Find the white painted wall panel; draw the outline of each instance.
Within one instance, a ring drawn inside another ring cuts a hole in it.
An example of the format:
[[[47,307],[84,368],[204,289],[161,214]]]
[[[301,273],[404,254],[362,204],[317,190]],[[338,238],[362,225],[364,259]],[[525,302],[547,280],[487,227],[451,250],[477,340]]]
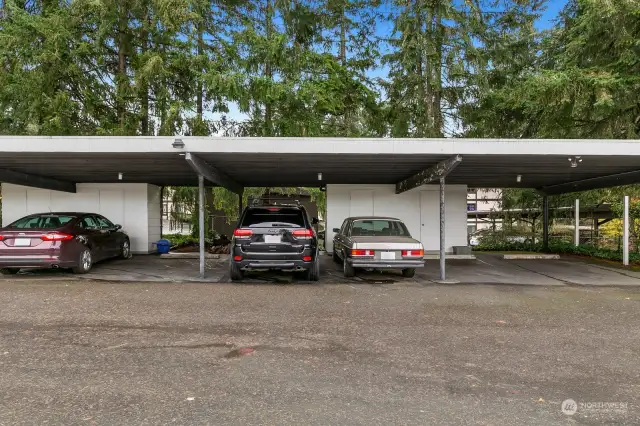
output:
[[[333,228],[339,228],[346,217],[355,215],[351,212],[356,210],[360,214],[372,214],[364,212],[369,208],[369,198],[364,196],[365,192],[372,193],[373,203],[373,214],[380,216],[389,216],[401,219],[415,238],[421,240],[427,251],[437,251],[439,247],[439,195],[438,186],[425,186],[400,194],[395,194],[395,185],[327,185],[327,216],[326,220],[327,238],[326,245],[327,251],[332,252]],[[446,225],[446,252],[451,252],[453,246],[467,246],[466,209],[466,185],[447,185],[445,193]],[[363,203],[360,207],[354,206],[354,191],[356,195],[355,200]]]
[[[154,185],[147,185],[147,204],[149,251],[155,250],[157,248],[152,244],[160,239],[161,239],[162,228],[161,199],[161,188]]]
[[[350,192],[349,216],[365,216],[372,215],[374,211],[374,190],[354,190]]]
[[[149,253],[152,249],[150,242],[157,241],[155,234],[150,237],[149,216],[148,184],[118,183],[98,184],[86,183],[77,185],[77,194],[37,189],[9,184],[2,184],[3,205],[2,214],[2,224],[6,225],[28,214],[38,213],[50,211],[70,211],[96,213],[103,215],[115,223],[122,225],[124,231],[130,236],[132,252],[137,253]]]

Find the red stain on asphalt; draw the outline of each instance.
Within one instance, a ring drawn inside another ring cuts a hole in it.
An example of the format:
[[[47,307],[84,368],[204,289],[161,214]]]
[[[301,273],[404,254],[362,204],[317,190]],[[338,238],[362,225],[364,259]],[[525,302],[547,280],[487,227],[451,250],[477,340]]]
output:
[[[255,348],[245,347],[241,348],[235,349],[229,352],[225,355],[225,358],[232,358],[250,355],[255,352]]]

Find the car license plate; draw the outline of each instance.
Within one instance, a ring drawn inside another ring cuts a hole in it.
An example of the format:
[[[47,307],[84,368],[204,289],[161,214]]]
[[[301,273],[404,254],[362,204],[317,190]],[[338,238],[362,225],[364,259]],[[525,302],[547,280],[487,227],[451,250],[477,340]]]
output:
[[[29,238],[16,238],[14,241],[14,246],[30,246],[31,244],[31,239]]]
[[[395,260],[396,257],[395,252],[381,252],[381,259],[384,260]]]
[[[270,244],[279,243],[281,242],[281,238],[280,235],[265,235],[264,237],[265,243]]]

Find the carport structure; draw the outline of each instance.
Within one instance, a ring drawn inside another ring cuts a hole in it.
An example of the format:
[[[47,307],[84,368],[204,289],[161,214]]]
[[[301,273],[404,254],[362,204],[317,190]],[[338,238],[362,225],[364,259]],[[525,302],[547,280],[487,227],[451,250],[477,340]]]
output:
[[[512,139],[413,139],[265,138],[163,137],[49,137],[1,136],[0,141],[0,182],[72,193],[76,191],[78,183],[143,183],[161,186],[199,186],[202,201],[205,184],[222,186],[240,194],[245,187],[321,186],[338,184],[361,185],[395,185],[395,193],[400,194],[434,182],[440,183],[440,243],[441,279],[445,280],[445,185],[467,185],[478,188],[536,188],[544,197],[544,242],[548,243],[548,209],[547,196],[570,192],[628,184],[640,183],[640,143],[632,140],[534,140]],[[200,202],[200,236],[204,233],[204,207]],[[201,254],[200,271],[204,274],[204,238],[201,238]]]

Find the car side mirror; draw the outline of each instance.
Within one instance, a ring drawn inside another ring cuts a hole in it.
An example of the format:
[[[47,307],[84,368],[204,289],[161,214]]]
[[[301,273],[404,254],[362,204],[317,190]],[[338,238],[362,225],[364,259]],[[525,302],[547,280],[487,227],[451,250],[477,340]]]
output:
[[[338,228],[333,228],[333,232],[335,233],[339,233],[340,231],[340,229]]]
[[[313,219],[312,217],[312,224],[316,225],[316,224],[320,223],[319,222],[318,218],[314,217]]]
[[[122,225],[118,224],[117,223],[114,227],[115,232],[116,231],[120,231],[118,230],[122,229]]]

